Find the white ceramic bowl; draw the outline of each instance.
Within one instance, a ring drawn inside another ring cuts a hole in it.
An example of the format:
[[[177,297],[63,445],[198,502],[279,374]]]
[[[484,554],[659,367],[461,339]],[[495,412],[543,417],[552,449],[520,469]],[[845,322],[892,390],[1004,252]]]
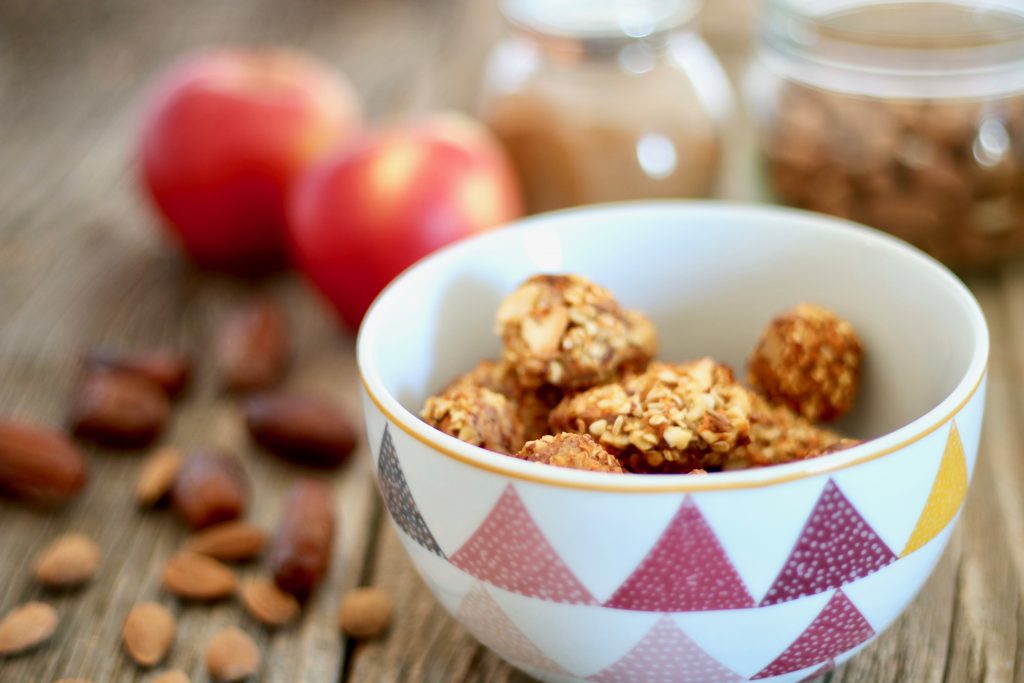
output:
[[[818,674],[853,655],[895,619],[925,581],[950,537],[974,465],[983,410],[988,338],[983,314],[967,289],[943,266],[893,238],[844,221],[794,210],[717,203],[669,202],[614,205],[549,214],[457,244],[424,260],[399,277],[377,300],[359,332],[358,359],[364,384],[366,424],[384,500],[413,562],[441,603],[485,644],[516,666],[545,681],[797,681]],[[840,427],[870,442],[840,453],[771,468],[696,476],[607,474],[573,471],[510,458],[465,444],[422,423],[416,416],[425,398],[481,359],[500,353],[491,322],[500,300],[525,278],[540,271],[581,273],[610,288],[626,306],[648,311],[660,331],[660,358],[679,361],[708,354],[741,368],[761,329],[774,314],[804,300],[829,306],[854,323],[867,349],[862,388],[855,410]]]

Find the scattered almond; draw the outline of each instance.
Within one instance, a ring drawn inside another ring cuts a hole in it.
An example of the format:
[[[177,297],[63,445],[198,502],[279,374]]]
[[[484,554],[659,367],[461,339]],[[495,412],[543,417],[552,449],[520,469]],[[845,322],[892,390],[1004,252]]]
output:
[[[100,563],[101,555],[99,547],[88,537],[80,533],[66,533],[55,540],[38,555],[34,567],[34,576],[41,583],[50,587],[70,587],[80,585],[90,580],[94,575]]]
[[[334,531],[334,517],[331,493],[326,483],[313,479],[303,479],[294,485],[287,497],[282,517],[274,537],[269,555],[269,563],[276,583],[280,588],[301,598],[307,596],[325,575],[330,560]]]
[[[143,602],[135,605],[126,616],[122,630],[122,641],[125,649],[134,661],[141,666],[146,667],[152,666],[164,659],[175,637],[176,623],[172,614],[163,606],[154,602]]]
[[[44,427],[25,422],[0,418],[0,491],[13,496],[43,503],[57,503],[66,501],[77,494],[85,485],[87,477],[87,466],[84,456],[64,435]]]
[[[243,604],[250,615],[254,618],[268,626],[282,626],[293,620],[297,615],[300,609],[300,605],[294,596],[281,590],[271,581],[263,579],[248,580],[242,585],[240,593]]]
[[[170,398],[177,395],[185,388],[191,374],[191,362],[187,356],[166,349],[118,353],[107,350],[99,350],[89,353],[85,358],[85,366],[92,370],[102,369],[123,371],[140,376],[159,386]]]
[[[39,602],[30,602],[19,606],[8,612],[0,622],[0,656],[20,653],[40,645],[52,636],[58,625],[58,615],[52,606]]]
[[[158,675],[152,679],[151,683],[191,683],[189,676],[185,672],[178,670],[169,670]]]
[[[228,597],[236,591],[237,580],[233,571],[227,566],[215,559],[194,552],[183,551],[173,556],[166,564],[163,575],[163,583],[166,588],[181,598],[202,601],[210,601]]]
[[[190,537],[185,543],[183,549],[225,561],[244,561],[254,559],[260,555],[266,543],[267,535],[263,529],[244,521],[228,521],[208,527]]]
[[[333,402],[317,396],[293,392],[277,392],[253,396],[244,403],[244,410],[247,427],[254,441],[267,450],[290,460],[317,467],[335,467],[345,462],[356,445],[357,433],[346,414]]]
[[[140,376],[120,371],[99,371],[91,374],[84,379],[73,402],[69,419],[72,431],[78,437],[88,439],[109,447],[130,448],[146,445],[162,432],[170,416],[170,406],[167,396],[159,386]]]
[[[289,342],[285,315],[277,304],[269,300],[258,300],[239,308],[229,314],[217,332],[215,352],[216,360],[222,383],[227,390],[240,392],[267,389],[276,384],[282,375],[287,361]]]
[[[253,640],[243,631],[235,627],[230,627],[219,632],[209,641],[205,655],[206,665],[211,676],[219,681],[236,681],[244,679],[254,674],[259,670],[261,658],[259,650]]]
[[[183,455],[179,449],[169,446],[156,449],[143,463],[135,484],[135,496],[137,501],[141,506],[148,507],[155,505],[165,497],[170,491],[177,475],[184,461]]]
[[[372,638],[384,632],[390,624],[393,608],[393,601],[389,594],[380,588],[358,588],[346,594],[342,600],[339,615],[339,626],[347,635],[357,638]]]
[[[240,463],[234,458],[225,454],[212,452],[201,452],[186,458],[177,475],[172,490],[173,504],[180,517],[192,528],[197,529],[241,517],[247,508],[248,488]]]

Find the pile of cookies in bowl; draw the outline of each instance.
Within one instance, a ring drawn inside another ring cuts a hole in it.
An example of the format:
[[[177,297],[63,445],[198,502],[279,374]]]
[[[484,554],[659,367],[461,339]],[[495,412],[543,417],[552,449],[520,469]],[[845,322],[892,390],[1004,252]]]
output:
[[[856,399],[864,348],[851,324],[827,308],[803,302],[770,320],[750,355],[745,383],[731,367],[710,357],[671,362],[656,360],[657,329],[643,313],[621,306],[611,291],[577,274],[531,276],[503,300],[494,316],[503,351],[499,360],[483,360],[426,401],[420,415],[428,424],[462,441],[513,457],[559,467],[601,472],[648,474],[695,474],[769,466],[813,458],[860,444],[825,426],[848,412]]]

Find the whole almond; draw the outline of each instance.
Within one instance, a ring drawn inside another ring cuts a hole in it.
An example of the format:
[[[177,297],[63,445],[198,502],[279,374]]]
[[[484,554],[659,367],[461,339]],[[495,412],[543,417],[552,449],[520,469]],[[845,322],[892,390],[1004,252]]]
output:
[[[80,678],[63,678],[58,680],[54,683],[91,683],[89,680]]]
[[[244,561],[254,559],[260,555],[266,543],[267,535],[264,530],[252,524],[242,521],[228,521],[209,527],[187,539],[183,547],[186,550],[224,561]]]
[[[135,488],[135,496],[137,501],[141,506],[148,507],[155,505],[163,499],[170,491],[184,461],[184,457],[179,449],[168,446],[159,448],[149,455],[143,463],[137,478]]]
[[[229,627],[214,635],[209,642],[205,654],[206,665],[211,676],[218,681],[236,681],[244,679],[256,673],[260,669],[261,656],[256,644],[246,633],[235,627]]]
[[[283,311],[271,300],[258,300],[234,310],[225,318],[216,335],[215,357],[222,383],[227,390],[240,392],[266,389],[272,387],[280,380],[287,362],[289,342],[286,320]]]
[[[101,552],[97,544],[82,533],[67,533],[58,538],[49,545],[37,556],[34,568],[34,576],[42,584],[52,587],[68,587],[80,585],[90,580],[94,575],[101,561]]]
[[[0,656],[21,653],[42,644],[52,636],[58,625],[58,616],[54,608],[47,604],[39,602],[29,602],[15,608],[6,614],[0,622]]]
[[[170,416],[170,406],[167,396],[159,386],[148,380],[139,376],[119,371],[101,371],[89,374],[81,384],[73,402],[69,420],[73,433],[80,438],[91,440],[106,446],[120,448],[132,448],[147,445],[162,432]]]
[[[191,683],[189,676],[184,672],[180,670],[170,670],[157,675],[150,683]]]
[[[312,479],[303,479],[293,486],[286,500],[283,514],[271,546],[269,562],[276,583],[280,588],[301,598],[307,596],[325,575],[330,560],[334,531],[334,515],[330,489],[324,482]]]
[[[191,375],[192,367],[190,359],[185,355],[165,349],[117,353],[109,350],[97,350],[90,353],[85,357],[85,366],[91,370],[117,370],[140,376],[159,386],[170,397],[176,396],[185,388]]]
[[[85,485],[87,477],[87,465],[82,453],[63,435],[47,428],[29,423],[0,418],[0,491],[13,496],[43,503],[57,503],[65,501],[76,495]]]
[[[292,621],[299,613],[300,605],[294,596],[281,590],[271,581],[263,579],[255,579],[244,582],[240,591],[243,605],[251,616],[268,626],[282,626]]]
[[[238,518],[243,515],[247,507],[248,489],[241,466],[235,458],[224,454],[208,452],[200,452],[185,459],[176,477],[172,492],[173,504],[180,517],[193,529],[198,529]]]
[[[142,602],[133,606],[125,619],[122,630],[122,641],[125,649],[131,658],[139,665],[145,667],[153,666],[163,660],[170,648],[175,636],[176,624],[174,617],[164,606],[154,602]]]
[[[370,638],[378,635],[387,629],[390,623],[393,609],[393,601],[388,593],[378,588],[359,588],[347,593],[342,600],[339,615],[339,624],[341,629],[350,636],[358,638]]]
[[[255,396],[246,401],[244,408],[247,427],[254,441],[267,450],[286,458],[308,465],[320,467],[334,467],[344,463],[356,445],[356,432],[346,414],[333,402],[316,396],[292,392],[279,392]]]
[[[168,590],[182,598],[199,601],[211,601],[227,597],[235,592],[237,585],[236,576],[230,568],[217,560],[203,555],[186,551],[182,551],[172,557],[166,564],[163,575],[163,584]]]

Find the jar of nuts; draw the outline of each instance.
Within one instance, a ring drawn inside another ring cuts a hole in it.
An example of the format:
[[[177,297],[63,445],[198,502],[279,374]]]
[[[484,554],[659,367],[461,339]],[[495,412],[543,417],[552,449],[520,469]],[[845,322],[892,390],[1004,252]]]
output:
[[[758,126],[766,183],[780,202],[837,215],[881,228],[909,241],[958,269],[993,265],[1021,251],[1024,246],[1024,3],[1014,0],[765,0],[760,21],[759,48],[747,79],[747,99]]]
[[[480,113],[504,144],[522,180],[529,210],[535,212],[594,202],[641,198],[707,196],[714,188],[721,149],[720,124],[732,109],[731,89],[719,63],[693,27],[699,4],[698,0],[503,0],[501,4],[510,32],[492,51],[483,86]]]

